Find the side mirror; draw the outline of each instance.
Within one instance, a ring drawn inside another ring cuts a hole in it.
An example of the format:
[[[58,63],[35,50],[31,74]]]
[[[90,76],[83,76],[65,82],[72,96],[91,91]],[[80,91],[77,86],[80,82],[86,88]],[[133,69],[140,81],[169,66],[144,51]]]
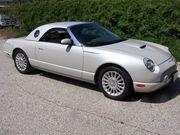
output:
[[[73,43],[71,39],[67,38],[66,39],[62,39],[61,42],[61,44],[66,45],[72,45]]]

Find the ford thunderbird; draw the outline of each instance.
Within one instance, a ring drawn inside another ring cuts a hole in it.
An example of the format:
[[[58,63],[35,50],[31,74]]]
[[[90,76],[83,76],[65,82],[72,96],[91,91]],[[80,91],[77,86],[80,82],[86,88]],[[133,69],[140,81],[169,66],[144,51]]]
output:
[[[13,58],[16,68],[19,72],[24,74],[29,73],[33,68],[65,76],[99,85],[99,89],[104,93],[104,95],[112,99],[119,100],[123,100],[129,95],[134,92],[151,92],[159,89],[175,81],[177,77],[177,72],[176,61],[167,47],[155,43],[139,40],[122,38],[103,27],[95,23],[81,22],[61,22],[57,23],[52,23],[41,26],[33,30],[27,37],[11,39],[7,40],[4,46],[4,52]]]

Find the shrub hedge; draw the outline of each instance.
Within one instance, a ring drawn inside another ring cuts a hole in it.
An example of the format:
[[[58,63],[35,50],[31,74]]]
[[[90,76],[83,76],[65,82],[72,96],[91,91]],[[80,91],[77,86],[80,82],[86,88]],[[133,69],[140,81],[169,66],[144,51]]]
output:
[[[36,27],[40,25],[52,22],[63,21],[83,21],[96,22],[106,27],[114,32],[119,35],[126,38],[135,38],[139,39],[146,40],[158,43],[168,46],[176,58],[180,61],[180,0],[34,0],[32,1],[21,5],[17,4],[12,6],[8,9],[9,13],[14,15],[15,18],[19,18],[22,23],[22,29],[27,33],[32,30]]]

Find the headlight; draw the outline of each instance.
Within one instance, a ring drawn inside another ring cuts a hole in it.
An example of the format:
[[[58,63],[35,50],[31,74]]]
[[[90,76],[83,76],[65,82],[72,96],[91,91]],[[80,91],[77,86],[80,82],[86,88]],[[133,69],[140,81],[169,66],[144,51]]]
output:
[[[148,69],[152,72],[156,71],[155,70],[155,66],[154,62],[150,59],[146,58],[143,59],[145,65],[147,68]]]

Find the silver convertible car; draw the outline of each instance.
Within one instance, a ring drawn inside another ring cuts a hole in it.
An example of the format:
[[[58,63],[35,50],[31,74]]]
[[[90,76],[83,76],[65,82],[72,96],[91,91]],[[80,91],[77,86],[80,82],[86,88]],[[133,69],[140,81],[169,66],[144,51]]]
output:
[[[7,40],[4,46],[4,52],[11,56],[14,60],[15,66],[19,72],[24,74],[30,72],[32,68],[34,68],[61,75],[96,84],[98,84],[100,89],[104,94],[106,96],[112,99],[119,100],[123,100],[130,94],[133,92],[151,92],[159,89],[177,79],[177,72],[176,61],[167,47],[150,42],[132,39],[124,39],[120,37],[101,26],[95,23],[81,22],[62,22],[58,23],[54,23],[41,26],[32,31],[27,37]]]

